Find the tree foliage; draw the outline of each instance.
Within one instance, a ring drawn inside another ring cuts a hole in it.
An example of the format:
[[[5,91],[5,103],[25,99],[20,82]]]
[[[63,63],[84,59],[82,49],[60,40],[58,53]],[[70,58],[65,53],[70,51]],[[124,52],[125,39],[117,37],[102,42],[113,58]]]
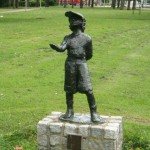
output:
[[[25,6],[25,2],[26,0],[0,0],[0,7],[9,7],[7,6],[17,8],[20,6]],[[46,7],[51,6],[57,5],[56,4],[56,0],[41,0],[41,5],[44,6],[48,6]],[[40,5],[40,0],[27,0],[27,4],[29,6],[35,7],[33,6],[39,7]]]
[[[0,7],[7,6],[8,6],[9,2],[9,0],[0,0]]]

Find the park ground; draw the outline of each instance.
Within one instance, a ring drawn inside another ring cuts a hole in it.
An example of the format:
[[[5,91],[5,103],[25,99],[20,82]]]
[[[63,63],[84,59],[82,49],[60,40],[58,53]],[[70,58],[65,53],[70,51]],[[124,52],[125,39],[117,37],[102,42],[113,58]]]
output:
[[[37,122],[53,111],[58,111],[65,112],[66,107],[65,102],[65,94],[63,90],[64,76],[64,64],[66,56],[66,52],[62,53],[58,53],[49,48],[49,43],[60,44],[64,36],[70,33],[67,19],[64,15],[65,12],[71,10],[82,13],[86,17],[87,23],[85,32],[91,36],[93,40],[94,56],[88,63],[99,114],[113,116],[123,116],[124,141],[123,146],[123,150],[150,150],[150,66],[150,31],[150,11],[146,10],[142,10],[140,14],[138,10],[132,11],[122,10],[113,10],[110,8],[86,8],[80,9],[76,7],[73,9],[69,7],[65,8],[57,7],[50,7],[48,8],[36,9],[32,11],[14,12],[5,13],[0,13],[0,86],[0,150],[13,150],[16,145],[21,145],[26,150],[37,150],[36,129]],[[76,94],[74,103],[75,107],[75,112],[88,113],[89,110],[85,95],[80,94]],[[0,12],[8,11],[6,9],[0,9]]]

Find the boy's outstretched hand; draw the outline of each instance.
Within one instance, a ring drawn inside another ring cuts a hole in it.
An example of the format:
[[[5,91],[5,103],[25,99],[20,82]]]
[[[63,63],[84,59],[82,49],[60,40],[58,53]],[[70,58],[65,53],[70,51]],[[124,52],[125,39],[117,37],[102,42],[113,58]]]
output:
[[[58,48],[59,47],[53,44],[49,44],[52,49],[57,50]]]

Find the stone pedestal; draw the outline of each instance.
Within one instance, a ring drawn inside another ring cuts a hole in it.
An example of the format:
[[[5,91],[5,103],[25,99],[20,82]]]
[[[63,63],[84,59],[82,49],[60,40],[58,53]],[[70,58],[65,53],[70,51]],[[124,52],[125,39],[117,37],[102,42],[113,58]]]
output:
[[[63,122],[59,120],[59,116],[63,113],[59,112],[53,112],[48,116],[46,117],[38,123],[37,128],[37,132],[38,150],[122,150],[123,135],[122,126],[122,117],[118,116],[101,116],[105,119],[105,123],[101,124],[89,123],[75,123]],[[72,148],[73,147],[78,147],[78,149]]]

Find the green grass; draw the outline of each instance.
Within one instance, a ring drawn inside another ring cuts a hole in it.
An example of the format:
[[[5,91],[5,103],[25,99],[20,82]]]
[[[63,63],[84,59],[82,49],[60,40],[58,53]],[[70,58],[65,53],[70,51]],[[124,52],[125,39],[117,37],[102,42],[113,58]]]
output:
[[[10,8],[0,8],[0,12],[2,12],[10,10]]]
[[[15,10],[17,10],[12,8],[14,7],[8,7],[4,8],[0,7],[0,12],[10,11]],[[20,8],[19,7],[19,9],[20,9]]]
[[[50,8],[41,9],[25,12],[3,14],[4,18],[0,18],[0,96],[0,150],[13,150],[16,145],[22,145],[25,150],[37,150],[36,135],[36,126],[39,120],[40,120],[53,111],[60,111],[64,112],[66,108],[65,103],[65,94],[63,90],[64,74],[64,64],[66,56],[66,52],[62,53],[57,53],[49,48],[49,43],[60,44],[64,36],[70,33],[67,19],[64,15],[65,11],[71,10],[71,8],[50,7]],[[93,59],[88,62],[91,78],[98,107],[98,113],[105,115],[110,115],[123,116],[124,138],[124,150],[134,149],[137,150],[149,150],[150,130],[150,42],[150,11],[142,11],[140,16],[136,10],[134,16],[131,11],[124,11],[99,8],[85,8],[83,9],[75,8],[72,10],[83,13],[87,20],[86,33],[90,35],[93,39],[94,55]],[[75,94],[75,112],[82,112],[87,113],[89,110],[85,95],[79,94]]]

